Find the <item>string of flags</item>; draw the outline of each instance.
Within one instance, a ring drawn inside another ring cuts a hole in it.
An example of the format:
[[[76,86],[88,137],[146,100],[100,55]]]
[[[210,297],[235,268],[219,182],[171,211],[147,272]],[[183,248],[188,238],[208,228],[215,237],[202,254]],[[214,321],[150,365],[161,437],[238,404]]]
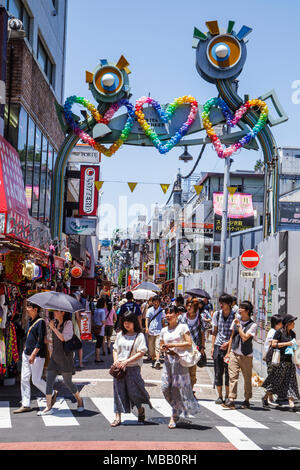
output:
[[[128,185],[131,192],[133,192],[138,184],[159,184],[157,183],[146,183],[130,182],[126,182]],[[102,189],[102,187],[105,182],[105,181],[95,181],[95,186],[98,192]],[[203,189],[203,185],[195,185],[193,186],[198,196],[201,193]],[[165,184],[160,184],[162,190],[164,194],[166,194],[170,186],[170,184],[169,184],[163,183]],[[118,181],[118,183],[126,183],[124,182]],[[108,182],[113,182],[111,181],[106,181]]]

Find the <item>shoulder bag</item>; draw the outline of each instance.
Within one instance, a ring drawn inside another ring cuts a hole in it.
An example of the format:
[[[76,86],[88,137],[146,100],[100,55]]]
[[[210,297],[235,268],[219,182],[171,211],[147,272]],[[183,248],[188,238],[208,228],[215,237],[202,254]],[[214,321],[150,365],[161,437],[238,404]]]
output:
[[[78,335],[73,334],[73,336],[69,341],[65,341],[63,344],[63,346],[65,353],[68,353],[73,352],[82,348],[82,343],[77,336]]]
[[[126,368],[124,369],[120,367],[121,366],[117,364],[113,364],[110,369],[109,372],[113,377],[119,380],[124,378],[126,374]],[[128,359],[131,357],[136,340],[138,336],[138,334],[137,334],[132,345]]]
[[[197,347],[194,342],[195,341],[192,341],[192,345],[189,349],[178,352],[172,351],[172,353],[178,356],[180,365],[187,368],[192,367],[197,364],[200,359],[201,354],[197,348]]]
[[[272,365],[277,366],[281,365],[280,364],[280,351],[279,349],[275,349],[273,350],[272,359]]]
[[[151,323],[163,310],[164,309],[160,309],[150,320],[148,324],[148,330]]]

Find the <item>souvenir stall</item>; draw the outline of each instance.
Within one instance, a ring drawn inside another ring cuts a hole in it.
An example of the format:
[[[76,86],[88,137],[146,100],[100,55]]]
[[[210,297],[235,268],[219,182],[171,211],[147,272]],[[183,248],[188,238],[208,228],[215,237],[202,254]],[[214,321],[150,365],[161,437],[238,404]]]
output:
[[[26,313],[26,299],[35,293],[47,290],[59,290],[68,292],[70,261],[56,256],[50,244],[49,252],[36,248],[16,240],[10,241],[6,238],[0,247],[0,384],[13,385],[20,371],[20,362],[26,336],[25,331],[28,319]],[[48,324],[48,313],[43,310],[42,315]]]

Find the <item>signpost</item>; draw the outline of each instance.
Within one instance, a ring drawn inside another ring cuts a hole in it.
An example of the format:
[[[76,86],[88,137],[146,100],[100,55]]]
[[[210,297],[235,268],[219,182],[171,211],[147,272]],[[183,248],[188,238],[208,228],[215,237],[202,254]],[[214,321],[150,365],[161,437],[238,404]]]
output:
[[[243,266],[248,269],[253,269],[258,266],[260,259],[259,254],[254,250],[246,250],[241,256],[241,261]]]

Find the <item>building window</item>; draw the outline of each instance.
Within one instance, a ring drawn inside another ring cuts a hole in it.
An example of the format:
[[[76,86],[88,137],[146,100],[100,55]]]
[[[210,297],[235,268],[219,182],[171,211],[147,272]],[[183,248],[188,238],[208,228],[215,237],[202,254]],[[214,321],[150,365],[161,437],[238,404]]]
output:
[[[38,39],[38,49],[37,53],[38,61],[41,66],[41,67],[48,79],[51,85],[54,86],[54,67],[55,67],[48,54],[40,39]]]
[[[20,107],[19,120],[18,141],[18,145],[17,147],[20,158],[24,181],[26,181],[26,173],[27,153],[27,139],[28,119],[28,115],[26,111],[25,111],[23,107]]]
[[[40,189],[39,213],[39,220],[43,223],[44,223],[45,215],[45,197],[46,193],[47,173],[47,168],[48,146],[48,142],[44,135],[43,137],[42,150],[41,168]]]
[[[49,144],[48,151],[47,172],[46,187],[46,191],[45,212],[45,224],[49,226],[50,224],[50,214],[51,204],[52,186],[53,164],[53,149],[51,145]]]
[[[39,205],[39,201],[41,196],[40,191],[40,173],[41,167],[42,139],[42,135],[40,130],[36,127],[35,147],[33,172],[33,176],[32,209],[32,216],[37,219],[38,217]]]
[[[26,177],[25,184],[25,188],[27,203],[30,215],[31,215],[32,200],[33,178],[34,150],[35,152],[35,125],[31,118],[29,118],[28,127],[28,131],[27,154]]]
[[[8,0],[7,4],[7,8],[10,14],[19,19],[22,21],[24,30],[26,32],[27,38],[30,42],[31,41],[30,30],[30,16],[27,11],[23,4],[20,0]]]

